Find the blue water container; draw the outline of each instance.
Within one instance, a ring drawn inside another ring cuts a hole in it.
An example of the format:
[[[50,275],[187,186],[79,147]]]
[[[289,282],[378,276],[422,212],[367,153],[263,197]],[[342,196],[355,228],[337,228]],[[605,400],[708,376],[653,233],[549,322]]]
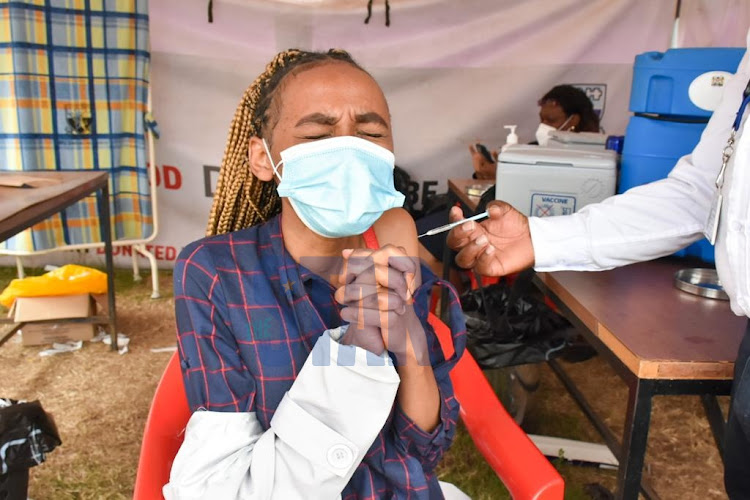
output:
[[[633,187],[665,178],[681,157],[690,153],[698,142],[729,76],[734,73],[745,51],[741,48],[691,48],[687,49],[671,49],[665,52],[649,52],[636,56],[634,67],[630,103],[630,109],[635,115],[631,117],[626,131],[618,187],[619,194]],[[694,256],[709,262],[714,262],[714,248],[704,239],[675,254],[679,256]]]
[[[632,116],[627,127],[621,162],[621,168],[618,186],[618,193],[622,193],[633,187],[665,178],[676,164],[680,157],[690,153],[698,142],[706,124],[702,122],[695,123],[674,121],[638,116]],[[703,239],[676,253],[677,256],[694,256],[708,262],[714,262],[714,248],[707,240]]]
[[[671,49],[664,52],[646,52],[635,57],[630,102],[630,110],[635,113],[644,113],[673,116],[702,117],[708,119],[712,113],[712,109],[699,106],[701,100],[695,96],[703,78],[707,81],[709,93],[712,86],[720,90],[725,83],[724,79],[735,72],[745,51],[741,48],[713,48],[702,48]]]
[[[690,153],[698,142],[706,124],[705,122],[688,122],[672,121],[641,116],[631,116],[626,131],[621,160],[621,168],[618,189],[618,193],[622,193],[633,187],[665,178],[674,166],[679,158]]]

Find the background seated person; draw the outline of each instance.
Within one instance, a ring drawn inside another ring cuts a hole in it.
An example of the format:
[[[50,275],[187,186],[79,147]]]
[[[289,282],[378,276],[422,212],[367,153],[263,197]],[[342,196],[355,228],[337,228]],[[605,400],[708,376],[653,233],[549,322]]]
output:
[[[594,110],[591,100],[579,88],[563,84],[554,87],[538,100],[540,122],[535,135],[537,140],[529,144],[546,145],[551,131],[560,130],[579,132],[600,132],[599,119]],[[437,275],[442,275],[442,261],[447,233],[420,238],[419,255]],[[490,153],[494,161],[490,162],[472,143],[469,147],[474,172],[472,176],[477,179],[496,180],[498,150],[491,150]],[[448,223],[449,206],[444,209],[428,214],[416,221],[418,233],[421,234],[435,227]],[[495,188],[493,184],[482,196],[475,211],[464,210],[465,217],[484,212],[488,202],[495,199]],[[458,273],[451,272],[451,282],[462,291],[461,277]]]
[[[243,95],[230,128],[207,231],[210,236],[189,245],[181,252],[174,274],[179,353],[188,400],[193,412],[164,490],[165,498],[268,499],[400,498],[441,499],[447,486],[438,482],[434,469],[454,437],[459,408],[448,375],[456,359],[446,361],[427,318],[429,293],[437,277],[416,262],[417,244],[414,222],[401,207],[404,198],[393,189],[393,145],[389,109],[378,83],[342,50],[319,53],[291,50],[279,53]],[[454,292],[450,323],[459,357],[465,342],[463,317]],[[467,498],[453,487],[454,498]]]
[[[552,130],[559,130],[577,132],[601,132],[599,119],[594,110],[592,102],[581,89],[568,85],[563,84],[554,87],[549,91],[538,101],[540,122],[535,135],[537,139],[529,144],[546,145]],[[491,162],[475,149],[475,144],[470,144],[469,149],[474,169],[474,178],[495,180],[496,176],[497,150],[489,151],[495,161]]]

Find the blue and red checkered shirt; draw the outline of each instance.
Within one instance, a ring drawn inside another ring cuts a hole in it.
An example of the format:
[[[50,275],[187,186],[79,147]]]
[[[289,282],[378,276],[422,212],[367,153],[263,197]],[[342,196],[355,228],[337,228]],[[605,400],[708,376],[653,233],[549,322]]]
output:
[[[188,245],[181,253],[173,273],[179,348],[187,396],[192,410],[203,408],[211,411],[254,412],[265,431],[284,394],[289,390],[317,340],[323,332],[341,325],[340,306],[334,299],[334,288],[327,281],[294,261],[284,246],[277,217],[264,224],[235,232],[203,239]],[[445,361],[436,336],[427,319],[430,290],[438,278],[423,265],[421,269],[423,283],[415,295],[415,310],[426,332],[434,372],[441,396],[440,423],[432,433],[423,432],[395,403],[388,420],[342,492],[342,499],[425,499],[443,498],[433,469],[453,439],[459,409],[448,374],[455,361]],[[463,316],[454,293],[451,305],[451,323],[456,351],[460,356],[465,342]]]

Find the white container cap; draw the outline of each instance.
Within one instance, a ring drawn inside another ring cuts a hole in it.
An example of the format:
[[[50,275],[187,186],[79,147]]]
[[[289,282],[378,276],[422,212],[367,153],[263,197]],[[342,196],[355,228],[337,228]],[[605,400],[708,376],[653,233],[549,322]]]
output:
[[[596,151],[590,150],[545,147],[530,145],[512,145],[499,154],[498,161],[499,166],[510,164],[581,168],[608,169],[615,169],[616,161],[616,152],[609,150]]]
[[[604,146],[606,143],[607,136],[606,134],[591,132],[576,132],[555,130],[549,132],[550,140],[555,140],[562,143],[569,144],[595,144]]]

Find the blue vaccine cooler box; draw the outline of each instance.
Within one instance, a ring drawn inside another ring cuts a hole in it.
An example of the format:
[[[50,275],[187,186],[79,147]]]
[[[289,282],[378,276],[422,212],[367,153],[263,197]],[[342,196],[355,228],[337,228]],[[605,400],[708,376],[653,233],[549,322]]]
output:
[[[690,153],[697,143],[713,111],[717,107],[726,84],[735,71],[746,50],[739,48],[687,48],[640,54],[635,58],[629,110],[634,113],[627,126],[621,160],[621,166],[617,192],[622,193],[636,186],[665,178],[681,157]],[[677,256],[695,256],[709,262],[714,262],[713,247],[704,239],[678,252]]]
[[[601,201],[614,194],[616,179],[616,153],[609,150],[594,151],[524,145],[514,145],[499,154],[496,181],[496,199],[505,201],[525,215],[541,217],[572,214],[589,204]]]

